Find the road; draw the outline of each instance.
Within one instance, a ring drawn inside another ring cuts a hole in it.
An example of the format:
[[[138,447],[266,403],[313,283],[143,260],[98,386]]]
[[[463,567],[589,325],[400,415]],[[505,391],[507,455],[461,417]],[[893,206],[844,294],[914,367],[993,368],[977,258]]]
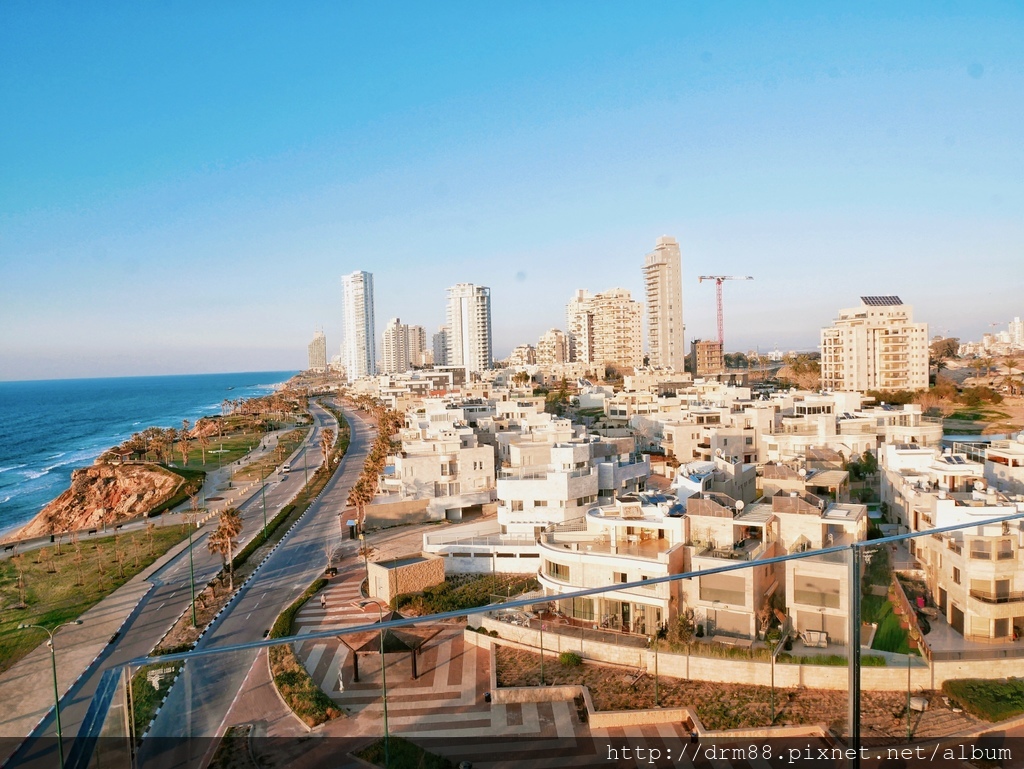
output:
[[[108,646],[96,664],[63,698],[61,704],[62,729],[66,742],[78,731],[103,672],[108,668],[126,665],[131,660],[148,654],[190,603],[188,549],[151,577],[154,587],[138,606],[118,638]],[[266,506],[268,518],[290,500],[304,486],[303,454],[308,453],[305,464],[311,474],[322,462],[319,440],[322,429],[329,426],[337,432],[336,419],[325,410],[311,403],[314,424],[310,437],[291,461],[294,469],[291,473],[272,477],[266,488]],[[52,767],[56,764],[55,723],[51,715],[36,728],[31,737],[12,758],[8,765],[22,767]],[[193,554],[196,587],[200,590],[222,567],[221,557],[207,550],[206,539],[217,523],[201,528],[194,539]],[[259,493],[239,506],[243,521],[241,545],[260,534],[263,524],[263,499]]]
[[[333,541],[336,547],[342,543],[338,515],[347,508],[347,495],[362,469],[374,432],[371,425],[356,414],[350,419],[351,435],[349,449],[338,470],[319,499],[268,560],[196,647],[206,649],[233,645],[262,639],[280,613],[323,571],[326,564],[325,542]],[[173,687],[149,733],[150,738],[191,738],[184,740],[146,740],[139,763],[148,766],[199,766],[213,744],[210,738],[218,734],[230,707],[256,657],[256,651],[243,651],[191,660]]]

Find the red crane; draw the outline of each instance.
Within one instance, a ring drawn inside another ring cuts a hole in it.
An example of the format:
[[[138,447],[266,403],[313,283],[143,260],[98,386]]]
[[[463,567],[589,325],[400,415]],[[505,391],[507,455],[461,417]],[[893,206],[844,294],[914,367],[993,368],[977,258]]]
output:
[[[698,279],[700,283],[706,280],[711,280],[715,281],[716,287],[717,311],[717,321],[718,341],[722,348],[722,352],[724,355],[724,327],[723,310],[722,287],[723,281],[728,280],[753,280],[753,276],[701,276]]]

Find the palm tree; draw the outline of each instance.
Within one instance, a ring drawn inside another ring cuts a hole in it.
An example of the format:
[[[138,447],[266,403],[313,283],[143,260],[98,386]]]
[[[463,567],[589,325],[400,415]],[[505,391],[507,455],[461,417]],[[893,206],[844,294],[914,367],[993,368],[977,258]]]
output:
[[[326,428],[322,431],[321,436],[320,445],[322,453],[324,466],[328,466],[329,463],[330,451],[334,444],[335,435],[333,430],[330,428]]]
[[[240,513],[237,508],[229,507],[220,512],[218,528],[208,536],[208,549],[212,552],[220,554],[226,565],[229,577],[229,591],[233,592],[233,561],[232,551],[237,537],[242,531],[243,525]]]

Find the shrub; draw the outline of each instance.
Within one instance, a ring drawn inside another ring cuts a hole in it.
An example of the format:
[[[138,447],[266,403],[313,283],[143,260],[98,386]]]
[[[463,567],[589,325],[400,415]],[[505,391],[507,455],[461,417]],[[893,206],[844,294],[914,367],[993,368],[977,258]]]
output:
[[[559,654],[559,662],[566,667],[577,667],[581,665],[583,661],[581,656],[577,653],[572,651],[566,651]]]
[[[979,679],[956,679],[945,681],[942,686],[943,693],[955,700],[970,714],[988,721],[1000,721],[1024,713],[1024,680],[1018,679],[997,680]]]

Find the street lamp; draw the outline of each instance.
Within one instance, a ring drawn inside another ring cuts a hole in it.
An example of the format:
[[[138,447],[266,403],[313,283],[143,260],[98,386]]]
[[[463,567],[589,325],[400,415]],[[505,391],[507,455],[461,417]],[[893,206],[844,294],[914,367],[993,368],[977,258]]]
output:
[[[360,602],[360,607],[364,607],[372,603],[377,606],[379,614],[379,622],[381,623],[380,634],[380,650],[382,671],[382,691],[383,713],[384,739],[384,769],[389,769],[390,765],[389,760],[389,734],[387,700],[386,675],[386,663],[384,642],[383,613],[382,603],[377,599],[370,598]]]
[[[61,627],[82,624],[81,619],[59,624],[51,630],[41,625],[27,624],[19,624],[18,629],[24,629],[35,628],[43,630],[49,637],[47,644],[50,650],[54,693],[55,699],[55,716],[59,762],[60,769],[64,769],[65,762],[62,739],[62,727],[60,717],[60,698],[58,686],[53,636]]]
[[[186,520],[188,528],[189,542],[190,587],[191,615],[193,628],[197,627],[196,611],[195,604],[195,585],[194,572],[193,549],[193,528],[196,522],[195,515],[186,515]]]
[[[267,539],[267,516],[265,494],[265,476],[261,476],[261,493],[263,513],[263,539],[265,543]]]
[[[658,651],[659,639],[657,633],[649,638],[654,650],[654,703],[656,708],[660,707],[659,700],[659,686],[658,663]]]

